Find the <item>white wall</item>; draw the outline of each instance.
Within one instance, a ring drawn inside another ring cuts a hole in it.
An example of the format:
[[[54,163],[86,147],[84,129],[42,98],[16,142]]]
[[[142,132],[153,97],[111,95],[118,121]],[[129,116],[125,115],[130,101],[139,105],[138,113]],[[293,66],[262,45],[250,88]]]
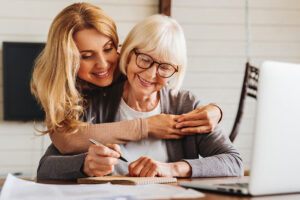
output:
[[[246,59],[245,5],[245,1],[239,0],[172,0],[172,16],[177,19],[184,29],[187,40],[189,60],[189,68],[184,83],[184,87],[191,89],[199,95],[205,103],[212,102],[216,102],[223,108],[224,116],[222,123],[225,133],[230,134],[237,108],[242,82]],[[251,64],[258,67],[263,61],[268,59],[273,60],[295,62],[300,63],[300,0],[249,0],[249,6],[251,29]],[[246,105],[244,116],[240,132],[235,142],[236,146],[242,154],[246,169],[250,168],[250,151],[252,139],[255,107],[255,101],[248,98]]]
[[[245,43],[244,1],[240,0],[172,0],[172,14],[183,27],[187,37],[189,60],[189,67],[184,86],[194,91],[202,98],[204,103],[215,102],[222,106],[224,113],[222,124],[227,134],[230,132],[237,107],[244,70],[244,64],[246,60]],[[300,62],[300,0],[250,0],[250,5],[252,44],[252,64],[258,66],[263,60],[268,59],[295,62]],[[57,13],[66,6],[77,1],[65,0],[0,0],[0,53],[2,57],[2,41],[14,41],[45,42],[50,23]],[[21,171],[27,173],[35,172],[38,161],[44,150],[50,142],[48,136],[34,136],[34,131],[32,123],[12,123],[3,122],[2,58],[0,58],[0,173]],[[102,7],[117,23],[121,42],[135,23],[145,17],[158,12],[158,0],[95,0],[89,1]],[[242,154],[247,169],[250,163],[250,150],[253,131],[253,117],[255,106],[255,101],[249,100],[246,106],[246,111],[240,133],[235,144]]]

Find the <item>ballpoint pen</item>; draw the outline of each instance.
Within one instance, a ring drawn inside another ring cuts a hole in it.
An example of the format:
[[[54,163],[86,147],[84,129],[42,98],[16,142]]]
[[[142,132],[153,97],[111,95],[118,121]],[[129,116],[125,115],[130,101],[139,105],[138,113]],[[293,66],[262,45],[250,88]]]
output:
[[[100,146],[105,146],[106,148],[106,146],[95,140],[90,138],[89,141],[94,144]],[[124,157],[120,156],[119,159],[124,160],[122,161],[128,162]]]

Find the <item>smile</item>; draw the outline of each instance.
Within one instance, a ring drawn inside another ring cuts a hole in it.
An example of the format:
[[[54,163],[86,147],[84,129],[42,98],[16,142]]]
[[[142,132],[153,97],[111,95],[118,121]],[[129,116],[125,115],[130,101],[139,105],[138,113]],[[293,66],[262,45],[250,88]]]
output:
[[[96,76],[98,78],[105,78],[109,76],[109,73],[111,69],[111,66],[107,71],[101,72],[97,72],[99,73],[93,72],[92,74]]]
[[[146,87],[151,87],[155,84],[150,82],[149,82],[145,80],[138,75],[137,76],[140,81],[141,85],[142,85]]]

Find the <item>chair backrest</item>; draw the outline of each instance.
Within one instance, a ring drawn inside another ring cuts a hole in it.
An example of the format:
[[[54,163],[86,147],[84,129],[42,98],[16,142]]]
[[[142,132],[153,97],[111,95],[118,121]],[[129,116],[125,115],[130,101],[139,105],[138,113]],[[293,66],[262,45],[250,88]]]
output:
[[[233,142],[238,134],[239,129],[241,121],[243,114],[244,106],[246,97],[248,96],[252,98],[256,99],[257,88],[259,75],[259,69],[255,67],[250,65],[247,61],[244,77],[241,94],[240,97],[238,109],[232,130],[229,136],[229,137],[232,143]]]

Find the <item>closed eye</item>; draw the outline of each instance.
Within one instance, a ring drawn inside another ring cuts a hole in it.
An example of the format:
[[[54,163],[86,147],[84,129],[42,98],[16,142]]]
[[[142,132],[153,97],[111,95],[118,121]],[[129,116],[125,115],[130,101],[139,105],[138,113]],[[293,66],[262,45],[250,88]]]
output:
[[[92,56],[88,56],[82,55],[81,58],[83,59],[87,59],[91,57]]]
[[[113,49],[112,47],[110,48],[104,49],[104,52],[108,53],[109,52]]]

